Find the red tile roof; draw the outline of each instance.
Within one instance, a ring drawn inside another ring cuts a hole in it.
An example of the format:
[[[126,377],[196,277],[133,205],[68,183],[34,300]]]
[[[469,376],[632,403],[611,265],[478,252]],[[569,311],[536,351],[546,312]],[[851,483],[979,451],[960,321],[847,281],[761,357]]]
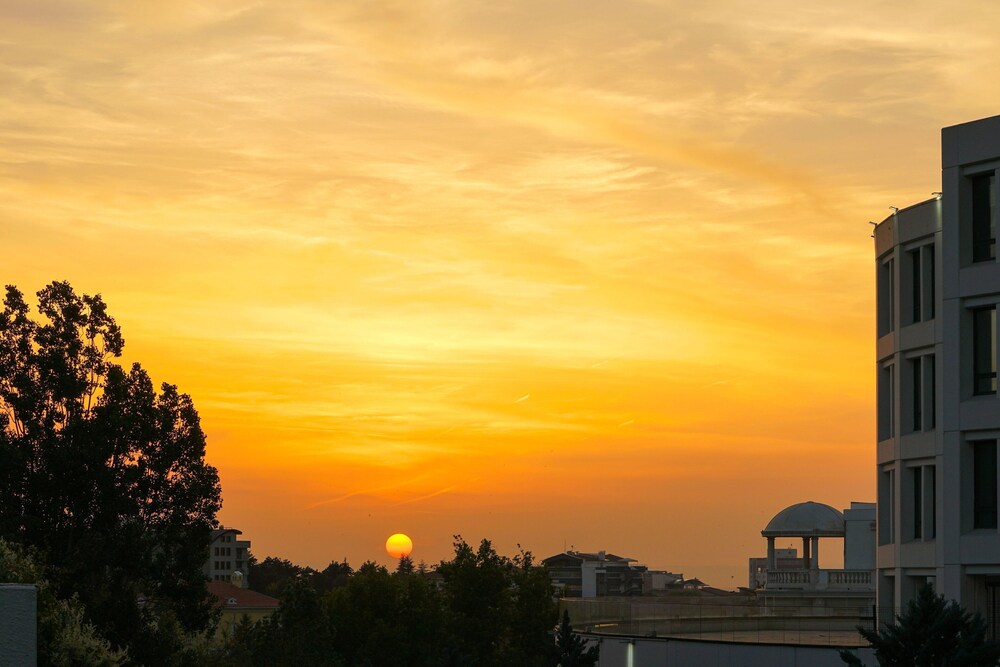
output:
[[[236,586],[229,582],[217,581],[209,581],[208,590],[216,599],[216,606],[228,609],[273,609],[279,606],[279,600],[258,592]]]

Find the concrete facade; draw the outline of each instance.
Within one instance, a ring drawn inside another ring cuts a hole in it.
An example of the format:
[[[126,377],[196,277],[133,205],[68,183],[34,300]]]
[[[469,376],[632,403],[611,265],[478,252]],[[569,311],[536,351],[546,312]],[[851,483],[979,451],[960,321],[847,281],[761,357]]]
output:
[[[877,328],[876,336],[878,525],[877,529],[878,605],[884,609],[903,607],[922,584],[929,583],[947,597],[984,614],[996,638],[1000,602],[1000,548],[997,443],[1000,438],[1000,402],[997,391],[996,305],[1000,300],[1000,272],[995,247],[1000,156],[1000,120],[999,116],[942,129],[942,187],[932,198],[893,213],[876,226]]]
[[[0,665],[14,665],[28,667],[37,665],[37,590],[34,584],[0,584]]]
[[[207,559],[203,567],[203,573],[209,581],[219,581],[230,582],[247,589],[249,583],[248,576],[250,541],[238,539],[242,532],[234,528],[221,528],[213,531]]]

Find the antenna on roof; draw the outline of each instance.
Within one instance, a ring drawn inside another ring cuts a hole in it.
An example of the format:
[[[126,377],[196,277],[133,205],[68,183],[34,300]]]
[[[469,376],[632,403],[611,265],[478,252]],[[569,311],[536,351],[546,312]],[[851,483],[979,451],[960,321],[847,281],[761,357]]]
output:
[[[889,206],[889,208],[893,210],[894,214],[897,214],[899,210],[899,208],[894,206]]]

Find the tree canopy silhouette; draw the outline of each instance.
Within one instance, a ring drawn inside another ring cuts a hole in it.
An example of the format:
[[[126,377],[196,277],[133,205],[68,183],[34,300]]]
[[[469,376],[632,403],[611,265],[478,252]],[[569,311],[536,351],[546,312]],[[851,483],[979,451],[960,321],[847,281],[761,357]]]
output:
[[[121,356],[125,340],[100,295],[77,295],[68,282],[54,282],[38,292],[38,316],[33,316],[19,289],[7,285],[0,321],[0,537],[32,547],[43,561],[50,580],[62,598],[77,594],[87,610],[87,618],[117,646],[127,648],[133,662],[158,665],[180,641],[173,629],[194,633],[208,626],[211,613],[202,568],[221,501],[217,470],[204,462],[205,438],[192,399],[168,383],[156,391],[146,371],[136,362],[127,371],[113,360]]]
[[[929,586],[922,586],[915,600],[909,602],[904,613],[898,616],[896,623],[875,630],[859,627],[859,631],[875,650],[880,667],[994,667],[1000,664],[1000,643],[986,640],[986,623],[980,615],[968,612],[953,600],[947,601]],[[856,656],[846,651],[841,651],[841,658],[847,664],[862,667],[864,663]]]
[[[574,635],[568,612],[564,609],[561,621],[556,633],[555,643],[559,653],[558,660],[558,667],[593,667],[597,664],[599,657],[599,646],[588,646],[586,641],[578,635]]]

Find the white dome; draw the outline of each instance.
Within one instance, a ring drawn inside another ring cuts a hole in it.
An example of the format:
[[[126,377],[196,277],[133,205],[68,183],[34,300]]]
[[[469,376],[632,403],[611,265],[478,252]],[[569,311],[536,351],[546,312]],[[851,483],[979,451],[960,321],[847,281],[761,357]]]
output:
[[[808,501],[787,507],[774,516],[762,532],[763,537],[778,537],[791,536],[795,537],[824,536],[844,536],[845,530],[844,518],[842,513],[829,505]]]

